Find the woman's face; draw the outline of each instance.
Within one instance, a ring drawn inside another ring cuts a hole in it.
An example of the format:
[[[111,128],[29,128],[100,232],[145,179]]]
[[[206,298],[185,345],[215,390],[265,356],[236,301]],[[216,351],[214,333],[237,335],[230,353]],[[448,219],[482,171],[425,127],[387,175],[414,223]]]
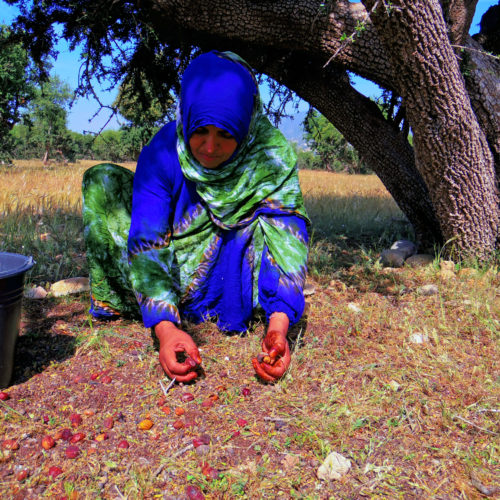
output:
[[[189,146],[194,157],[203,167],[210,169],[214,169],[229,159],[233,154],[237,147],[237,142],[232,135],[225,130],[214,125],[207,125],[198,128],[194,131],[189,140]]]

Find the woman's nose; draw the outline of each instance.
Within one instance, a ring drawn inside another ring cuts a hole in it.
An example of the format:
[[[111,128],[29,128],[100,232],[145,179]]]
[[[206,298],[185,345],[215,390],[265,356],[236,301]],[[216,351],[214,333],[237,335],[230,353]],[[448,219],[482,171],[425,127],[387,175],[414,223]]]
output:
[[[211,153],[215,151],[216,147],[216,138],[214,135],[210,134],[208,134],[205,145],[206,145],[206,149],[208,153]]]

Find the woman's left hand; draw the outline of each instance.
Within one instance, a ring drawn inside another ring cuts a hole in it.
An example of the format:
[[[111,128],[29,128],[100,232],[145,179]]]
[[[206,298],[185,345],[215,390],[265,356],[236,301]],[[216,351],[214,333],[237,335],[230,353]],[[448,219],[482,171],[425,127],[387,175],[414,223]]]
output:
[[[285,333],[273,330],[268,332],[262,343],[262,350],[266,355],[262,360],[260,354],[259,357],[252,359],[252,363],[257,375],[266,381],[273,382],[283,376],[290,364],[291,358],[288,341]]]

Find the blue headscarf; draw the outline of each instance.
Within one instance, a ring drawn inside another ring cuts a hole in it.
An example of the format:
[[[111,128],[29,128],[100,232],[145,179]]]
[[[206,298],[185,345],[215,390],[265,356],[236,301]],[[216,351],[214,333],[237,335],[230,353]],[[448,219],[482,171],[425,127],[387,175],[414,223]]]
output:
[[[243,65],[229,59],[219,52],[213,51],[201,55],[192,61],[184,73],[182,80],[180,102],[180,110],[182,121],[184,138],[187,142],[198,126],[214,125],[227,131],[233,136],[240,146],[248,132],[254,108],[255,99],[258,92],[254,77]]]

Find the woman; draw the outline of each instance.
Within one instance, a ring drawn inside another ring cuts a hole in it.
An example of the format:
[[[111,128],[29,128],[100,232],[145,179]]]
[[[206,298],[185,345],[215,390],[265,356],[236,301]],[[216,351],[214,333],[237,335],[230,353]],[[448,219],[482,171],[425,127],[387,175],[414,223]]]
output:
[[[196,57],[183,74],[177,120],[164,126],[141,153],[135,174],[118,166],[106,164],[97,165],[85,173],[83,185],[85,234],[92,292],[90,312],[97,318],[136,313],[138,302],[144,325],[153,328],[160,344],[159,357],[166,374],[182,383],[197,378],[201,356],[192,338],[181,329],[181,317],[197,323],[213,317],[222,330],[244,332],[256,309],[263,309],[269,325],[261,347],[266,355],[252,360],[256,373],[265,381],[274,381],[284,374],[290,363],[290,352],[286,336],[289,326],[300,319],[304,307],[303,288],[306,271],[308,222],[298,181],[295,155],[284,137],[264,116],[255,78],[247,64],[235,54],[213,52]],[[178,362],[179,352],[188,355],[184,362]]]

